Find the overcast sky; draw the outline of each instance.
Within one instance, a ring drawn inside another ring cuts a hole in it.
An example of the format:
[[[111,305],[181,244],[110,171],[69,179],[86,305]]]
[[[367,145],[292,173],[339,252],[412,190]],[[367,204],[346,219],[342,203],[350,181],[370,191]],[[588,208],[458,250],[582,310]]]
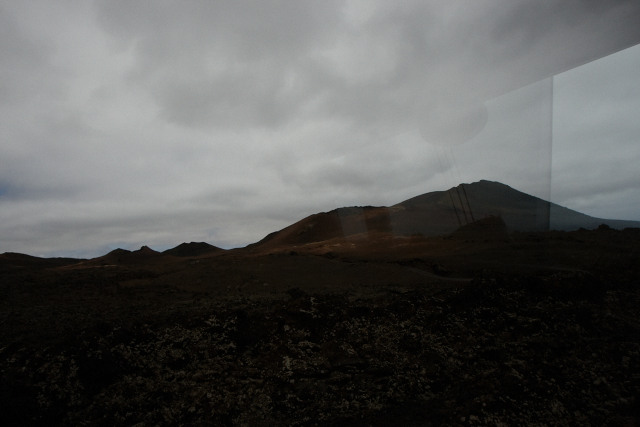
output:
[[[159,251],[186,241],[204,241],[226,248],[249,244],[308,215],[348,205],[391,205],[417,195],[483,179],[495,180],[593,216],[640,220],[640,78],[640,58],[637,2],[569,0],[370,1],[234,1],[0,0],[0,250],[43,256],[99,256],[115,248],[135,249],[146,244]]]

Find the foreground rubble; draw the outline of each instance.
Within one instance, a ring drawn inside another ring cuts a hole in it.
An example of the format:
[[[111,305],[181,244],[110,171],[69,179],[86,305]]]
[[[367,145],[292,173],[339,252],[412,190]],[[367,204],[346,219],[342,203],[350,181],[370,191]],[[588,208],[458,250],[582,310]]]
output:
[[[468,235],[431,239],[383,239],[366,246],[332,242],[257,254],[250,250],[180,258],[155,254],[84,261],[44,260],[13,254],[0,255],[0,425],[575,425],[637,425],[640,421],[640,275],[639,265],[640,229],[525,233],[492,239]]]
[[[434,292],[417,289],[362,296],[334,293],[311,294],[291,288],[283,299],[252,300],[240,297],[222,302],[205,298],[144,313],[98,319],[88,314],[53,341],[4,343],[0,350],[2,425],[48,424],[83,425],[507,425],[631,425],[640,419],[640,325],[638,321],[638,291],[629,286],[618,286],[575,274],[558,274],[538,278],[486,274],[466,284]]]

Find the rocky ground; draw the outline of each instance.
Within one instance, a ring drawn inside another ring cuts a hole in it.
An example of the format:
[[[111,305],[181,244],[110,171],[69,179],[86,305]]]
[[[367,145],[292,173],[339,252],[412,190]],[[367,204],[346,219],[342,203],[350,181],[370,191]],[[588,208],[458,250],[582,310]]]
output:
[[[603,231],[556,235],[555,243],[544,240],[547,256],[561,249],[566,258],[577,257],[574,263],[525,271],[513,268],[515,261],[540,255],[540,235],[521,236],[506,245],[515,258],[501,261],[505,268],[463,269],[473,261],[465,255],[446,265],[446,258],[368,260],[296,253],[235,261],[245,267],[231,269],[231,259],[216,258],[187,261],[197,272],[182,277],[200,285],[176,286],[178,266],[161,271],[147,267],[69,269],[65,267],[21,268],[9,265],[3,268],[0,362],[1,425],[595,425],[633,426],[640,421],[640,303],[637,260],[638,237]],[[334,269],[344,278],[362,277],[361,268],[391,275],[370,279],[371,287],[304,286],[310,278],[289,270],[280,287],[273,281],[285,265]]]

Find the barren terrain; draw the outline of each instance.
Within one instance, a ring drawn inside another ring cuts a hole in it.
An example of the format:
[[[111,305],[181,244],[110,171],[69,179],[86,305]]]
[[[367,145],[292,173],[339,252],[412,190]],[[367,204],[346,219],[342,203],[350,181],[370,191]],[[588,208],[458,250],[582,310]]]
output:
[[[396,236],[385,232],[338,238],[298,245],[258,245],[227,251],[195,244],[162,254],[145,247],[137,251],[116,251],[94,260],[44,259],[9,253],[0,255],[0,422],[4,425],[275,425],[635,425],[640,419],[639,404],[640,381],[639,260],[640,233],[639,229],[516,233],[488,224],[485,234],[468,229],[442,237]]]

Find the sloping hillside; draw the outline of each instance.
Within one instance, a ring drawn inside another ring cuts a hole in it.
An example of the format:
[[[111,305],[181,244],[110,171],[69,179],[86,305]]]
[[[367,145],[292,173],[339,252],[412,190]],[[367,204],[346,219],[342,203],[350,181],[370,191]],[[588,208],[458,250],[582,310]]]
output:
[[[417,196],[390,207],[348,207],[311,215],[277,232],[272,233],[249,247],[267,249],[297,246],[339,238],[357,239],[378,236],[383,233],[399,236],[410,236],[414,235],[429,236],[447,235],[468,224],[491,217],[501,218],[508,232],[558,230],[569,231],[581,228],[593,229],[604,223],[613,228],[640,227],[640,222],[595,218],[549,202],[517,190],[501,183],[484,180],[469,184],[461,184],[448,190],[432,192]]]

